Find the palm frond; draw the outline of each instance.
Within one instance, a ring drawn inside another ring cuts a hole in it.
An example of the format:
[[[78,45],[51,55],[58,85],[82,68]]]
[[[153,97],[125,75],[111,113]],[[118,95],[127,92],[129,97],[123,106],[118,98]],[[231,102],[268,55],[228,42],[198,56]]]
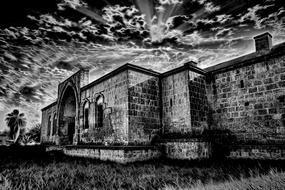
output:
[[[10,129],[9,135],[11,139],[13,139],[14,142],[16,142],[19,137],[20,130],[26,125],[26,119],[24,113],[20,113],[19,115],[19,110],[15,109],[12,112],[7,114],[5,120],[7,125]]]
[[[19,110],[18,109],[14,109],[12,113],[15,115],[18,115],[19,114]]]

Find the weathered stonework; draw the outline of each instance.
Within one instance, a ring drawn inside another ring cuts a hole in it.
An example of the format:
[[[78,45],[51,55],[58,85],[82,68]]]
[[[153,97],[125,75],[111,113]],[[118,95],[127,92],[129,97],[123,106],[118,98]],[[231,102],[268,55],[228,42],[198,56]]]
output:
[[[184,141],[168,142],[164,143],[165,149],[166,150],[165,154],[167,158],[174,159],[192,160],[197,159],[203,159],[210,158],[211,154],[211,144],[207,142],[202,142],[196,139],[191,140],[193,141]]]
[[[207,126],[207,119],[208,105],[206,93],[206,77],[204,72],[199,70],[193,70],[193,63],[184,65],[185,69],[177,72],[171,73],[165,73],[166,76],[162,76],[162,121],[164,133],[187,133],[195,131],[203,131]]]
[[[57,111],[57,107],[56,103],[54,103],[44,109],[42,109],[41,135],[41,142],[47,143],[51,143],[55,144],[56,140],[56,135],[57,135],[56,131],[57,119],[56,121],[57,115],[56,116]]]
[[[129,105],[128,109],[129,123],[129,142],[134,143],[138,143],[149,144],[154,136],[161,130],[160,123],[160,101],[159,76],[151,76],[151,75],[134,71],[128,71],[128,77],[129,81],[128,88],[128,101]]]
[[[119,73],[100,83],[94,85],[81,91],[80,120],[80,139],[83,143],[98,142],[110,142],[123,143],[128,142],[128,102],[128,71],[124,71]],[[96,126],[96,100],[99,96],[103,96],[103,127]],[[88,119],[89,117],[89,128],[84,129],[83,116],[83,106],[86,101],[88,101],[90,105],[89,107],[90,109]]]
[[[68,155],[73,156],[98,159],[106,161],[114,161],[120,163],[128,163],[138,161],[144,161],[146,160],[159,158],[161,154],[159,149],[155,147],[101,147],[70,147],[65,147],[63,150],[64,154]]]
[[[127,152],[124,148],[131,145],[140,146],[158,145],[164,142],[166,149],[166,157],[181,159],[209,158],[212,150],[211,145],[215,147],[220,143],[225,142],[231,146],[241,143],[246,144],[254,143],[259,144],[281,144],[285,142],[285,43],[272,46],[272,37],[268,32],[254,38],[256,46],[256,52],[204,69],[199,69],[193,61],[165,73],[158,73],[152,70],[129,64],[124,65],[104,76],[94,81],[89,84],[89,72],[85,70],[80,70],[58,85],[58,98],[56,102],[42,109],[42,128],[41,139],[43,143],[51,143],[59,145],[93,145],[105,147],[99,157],[95,150],[87,150],[73,147],[71,151],[66,148],[66,154],[93,157],[118,161],[137,160],[153,157],[144,152],[130,152],[130,158],[126,159]],[[121,146],[116,151],[105,149],[112,146]],[[236,152],[233,148],[232,155]],[[167,141],[166,137],[172,139]],[[252,153],[241,153],[245,155]]]
[[[284,160],[285,158],[285,147],[282,145],[273,145],[275,146],[269,145],[251,145],[249,146],[237,146],[233,147],[228,156],[230,158],[238,159],[242,158],[251,159],[265,159],[280,160]]]
[[[224,72],[215,74],[213,85],[215,85],[216,91],[213,95],[212,109],[215,111],[214,116],[216,120],[217,127],[227,129],[233,132],[239,139],[250,140],[259,140],[263,141],[270,140],[284,140],[285,136],[284,124],[285,108],[284,96],[285,92],[285,79],[284,75],[285,67],[285,56],[281,56],[268,59],[266,61],[261,60],[254,64]]]
[[[206,77],[204,74],[200,74],[192,71],[189,71],[189,88],[190,106],[191,126],[193,132],[193,130],[201,132],[208,128],[207,118],[208,112],[208,102],[206,92]]]
[[[191,131],[191,123],[190,106],[190,102],[188,80],[188,70],[185,70],[178,73],[171,75],[162,78],[162,120],[164,132],[187,132]]]

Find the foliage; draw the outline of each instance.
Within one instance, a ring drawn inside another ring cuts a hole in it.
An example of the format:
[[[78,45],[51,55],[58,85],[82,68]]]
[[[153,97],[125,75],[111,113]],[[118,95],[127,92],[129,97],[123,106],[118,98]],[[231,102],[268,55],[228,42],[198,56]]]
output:
[[[0,133],[1,135],[5,136],[9,136],[9,132],[10,134],[9,130],[5,130],[1,132]]]
[[[24,113],[19,113],[19,110],[15,109],[10,113],[8,113],[5,119],[8,127],[9,127],[10,131],[9,134],[9,138],[15,143],[17,142],[20,135],[21,128],[25,127],[26,123],[26,118],[24,117]]]
[[[41,126],[40,124],[37,124],[31,128],[25,135],[27,139],[27,143],[31,143],[34,142],[38,143],[40,142]]]
[[[26,128],[20,128],[19,136],[17,142],[17,143],[21,144],[25,144],[27,138],[26,137]]]
[[[90,144],[91,143],[103,144],[103,142],[108,140],[111,139],[111,143],[115,143],[113,139],[114,131],[112,127],[113,126],[108,125],[102,128],[96,128],[91,131],[89,131],[87,130],[82,133],[81,141],[83,141],[79,143]]]
[[[19,138],[18,137],[18,142],[23,145],[39,143],[40,141],[40,136],[41,128],[40,124],[37,124],[31,128],[27,131],[26,128],[21,128]]]
[[[35,125],[27,131],[27,128],[20,128],[19,136],[18,137],[17,142],[24,145],[29,144],[40,143],[40,138],[41,128],[40,124],[37,124]],[[10,131],[8,130],[6,130],[0,133],[3,135],[9,136],[10,135]]]

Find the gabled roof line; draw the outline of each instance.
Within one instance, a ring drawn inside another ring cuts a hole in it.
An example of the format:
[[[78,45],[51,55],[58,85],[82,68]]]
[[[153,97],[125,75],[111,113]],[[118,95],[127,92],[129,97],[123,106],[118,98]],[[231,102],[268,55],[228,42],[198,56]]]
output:
[[[110,78],[115,75],[128,69],[141,72],[147,74],[154,76],[158,76],[161,74],[157,72],[152,70],[148,69],[135,65],[128,63],[127,63],[114,70],[103,76],[88,84],[82,87],[81,86],[81,90],[85,90],[92,86],[93,86],[100,83],[101,82]]]
[[[57,100],[54,102],[53,102],[50,104],[42,108],[41,111],[43,111],[57,104]]]

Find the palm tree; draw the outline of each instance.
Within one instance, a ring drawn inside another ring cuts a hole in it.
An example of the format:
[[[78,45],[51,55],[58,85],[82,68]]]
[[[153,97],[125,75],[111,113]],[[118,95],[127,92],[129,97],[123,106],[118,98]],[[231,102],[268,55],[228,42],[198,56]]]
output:
[[[19,113],[19,110],[15,109],[10,113],[8,113],[5,119],[8,127],[10,128],[9,136],[15,144],[15,141],[16,143],[20,134],[20,128],[24,127],[26,124],[26,118],[24,118],[24,113]]]

